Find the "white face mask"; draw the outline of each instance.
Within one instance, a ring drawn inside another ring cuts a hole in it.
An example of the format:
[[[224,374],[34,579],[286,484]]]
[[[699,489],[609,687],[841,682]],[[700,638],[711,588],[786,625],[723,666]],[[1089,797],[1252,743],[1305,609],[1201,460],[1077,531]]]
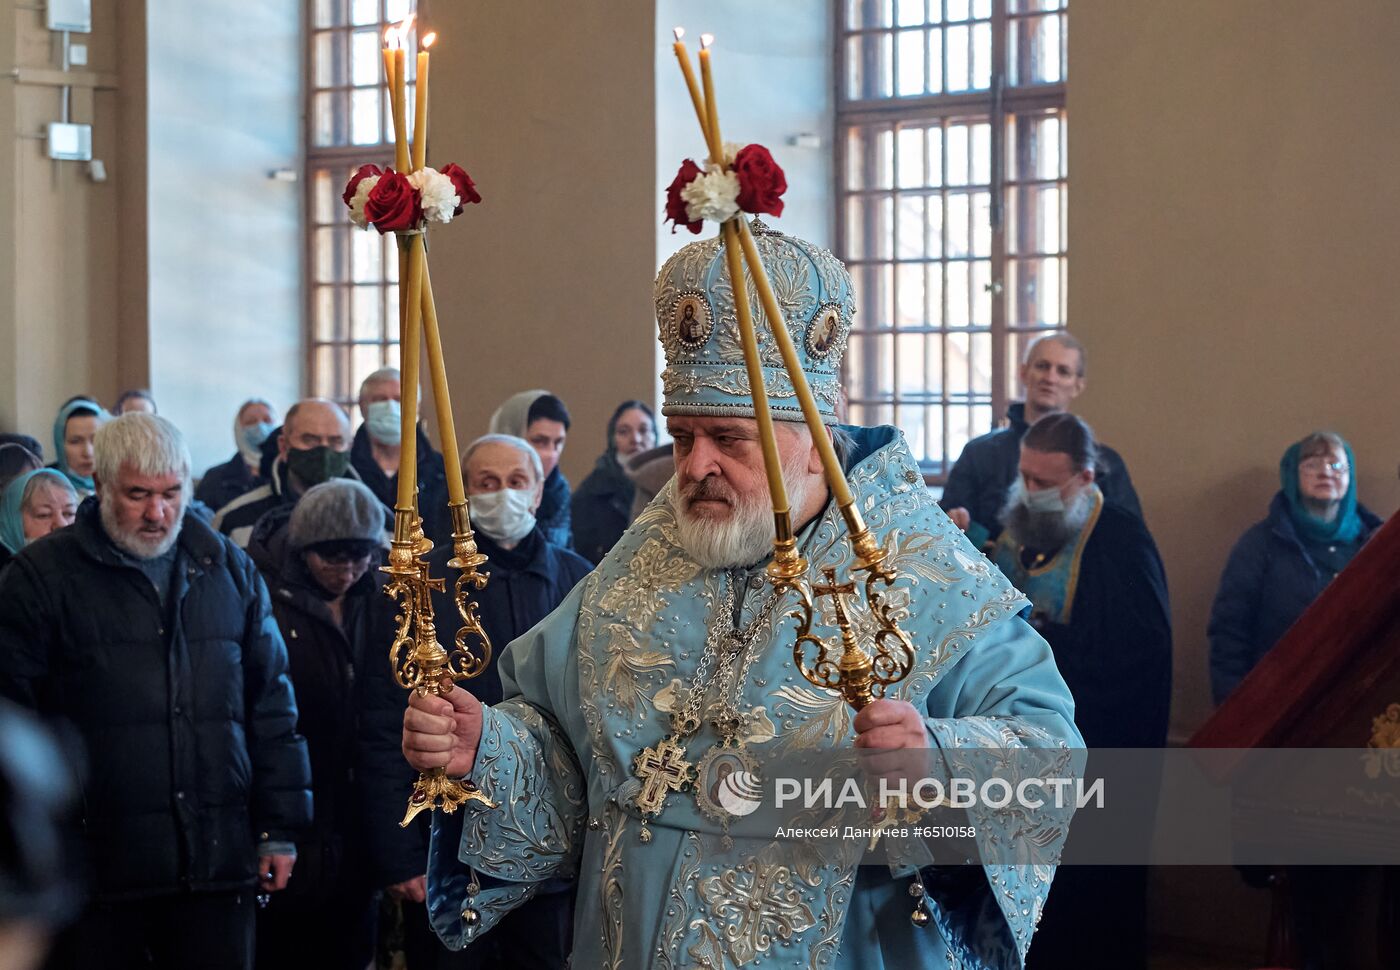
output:
[[[527,536],[536,525],[536,518],[531,508],[534,498],[534,489],[503,489],[470,495],[470,516],[472,523],[487,536],[498,543],[513,544]]]
[[[402,435],[400,402],[392,400],[371,402],[365,409],[365,421],[369,435],[382,445],[393,446],[400,444]]]
[[[1063,513],[1065,509],[1065,504],[1059,488],[1046,488],[1048,489],[1031,490],[1027,489],[1022,492],[1022,501],[1026,508],[1032,512],[1041,513]]]

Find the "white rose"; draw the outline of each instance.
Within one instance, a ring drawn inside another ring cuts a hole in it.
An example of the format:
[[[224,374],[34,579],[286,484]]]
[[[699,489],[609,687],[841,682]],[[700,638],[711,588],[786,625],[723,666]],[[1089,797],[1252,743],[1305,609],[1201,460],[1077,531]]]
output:
[[[687,207],[687,216],[690,221],[709,220],[720,224],[738,214],[737,198],[740,188],[737,176],[731,172],[712,172],[698,176],[681,189],[680,195]]]
[[[450,179],[431,167],[426,167],[409,175],[409,182],[420,194],[423,213],[426,220],[430,222],[447,223],[451,221],[454,212],[460,203],[455,186]]]
[[[745,146],[734,142],[723,142],[723,148],[724,154],[723,163],[719,170],[728,170],[732,169],[738,152]],[[705,170],[711,172],[716,171],[716,166],[714,162],[706,160]]]
[[[369,224],[365,214],[366,201],[380,179],[380,176],[369,176],[359,181],[349,206],[351,221],[361,229],[367,229]]]

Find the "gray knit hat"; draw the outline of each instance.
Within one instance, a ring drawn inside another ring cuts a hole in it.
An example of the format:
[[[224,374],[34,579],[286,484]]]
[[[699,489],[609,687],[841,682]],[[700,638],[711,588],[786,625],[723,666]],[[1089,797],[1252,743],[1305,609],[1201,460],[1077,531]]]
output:
[[[387,547],[385,508],[371,490],[359,480],[339,478],[316,485],[304,493],[293,510],[288,525],[288,540],[293,551],[326,542],[361,541]]]

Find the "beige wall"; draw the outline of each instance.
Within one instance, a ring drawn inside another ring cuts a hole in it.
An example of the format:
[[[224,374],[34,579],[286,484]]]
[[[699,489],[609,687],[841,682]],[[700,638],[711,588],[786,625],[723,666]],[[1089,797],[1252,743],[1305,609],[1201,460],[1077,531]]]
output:
[[[651,399],[655,373],[651,295],[659,204],[655,185],[653,4],[644,0],[582,0],[565,8],[544,0],[465,4],[447,0],[423,0],[424,21],[441,34],[432,72],[430,163],[459,162],[477,182],[485,201],[464,214],[462,222],[434,235],[431,261],[460,444],[484,432],[494,407],[513,392],[543,385],[561,396],[573,412],[575,431],[563,458],[564,471],[576,485],[605,446],[603,428],[614,406],[626,398]]]
[[[1395,511],[1400,494],[1395,475],[1400,453],[1400,274],[1396,268],[1400,195],[1400,126],[1395,124],[1395,93],[1400,90],[1400,15],[1393,0],[1153,0],[1073,0],[1070,33],[1070,321],[1091,350],[1091,373],[1082,413],[1127,460],[1167,566],[1175,634],[1174,735],[1187,735],[1210,713],[1204,630],[1216,583],[1231,545],[1247,526],[1262,517],[1277,484],[1277,463],[1286,445],[1315,428],[1335,428],[1356,448],[1360,499],[1383,516]]]
[[[0,88],[0,129],[12,133],[0,157],[0,312],[0,426],[36,433],[51,452],[49,429],[58,404],[76,392],[91,392],[110,404],[120,385],[146,382],[143,308],[138,298],[122,299],[124,283],[144,276],[143,214],[138,207],[144,202],[141,140],[144,120],[124,96],[134,71],[137,87],[142,73],[140,58],[123,56],[124,45],[140,41],[140,3],[94,0],[94,33],[74,39],[89,46],[89,65],[72,71],[72,121],[94,123],[93,155],[106,163],[107,182],[92,182],[85,163],[50,161],[40,135],[48,122],[60,120],[60,88],[52,82],[60,64],[56,36],[45,29],[42,9],[7,1],[0,8],[0,70],[20,75]]]

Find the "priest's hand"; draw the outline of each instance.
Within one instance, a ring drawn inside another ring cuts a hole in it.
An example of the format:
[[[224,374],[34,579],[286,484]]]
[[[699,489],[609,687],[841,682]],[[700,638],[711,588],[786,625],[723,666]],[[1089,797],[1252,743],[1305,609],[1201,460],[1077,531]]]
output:
[[[856,714],[853,727],[857,733],[855,745],[862,748],[888,750],[929,747],[929,737],[924,718],[920,711],[907,701],[886,699],[875,699]]]
[[[861,759],[863,768],[872,776],[885,778],[892,782],[918,779],[926,774],[926,756],[921,753],[930,743],[923,714],[906,700],[875,699],[857,713],[853,723],[856,731],[855,747],[869,750]]]
[[[969,511],[965,508],[961,507],[955,507],[955,508],[947,510],[947,514],[954,524],[961,530],[966,532],[971,524],[971,519]]]
[[[404,720],[402,750],[409,764],[421,772],[442,767],[450,778],[463,778],[471,772],[479,744],[482,727],[482,705],[474,696],[459,686],[454,685],[442,696],[411,694]]]

